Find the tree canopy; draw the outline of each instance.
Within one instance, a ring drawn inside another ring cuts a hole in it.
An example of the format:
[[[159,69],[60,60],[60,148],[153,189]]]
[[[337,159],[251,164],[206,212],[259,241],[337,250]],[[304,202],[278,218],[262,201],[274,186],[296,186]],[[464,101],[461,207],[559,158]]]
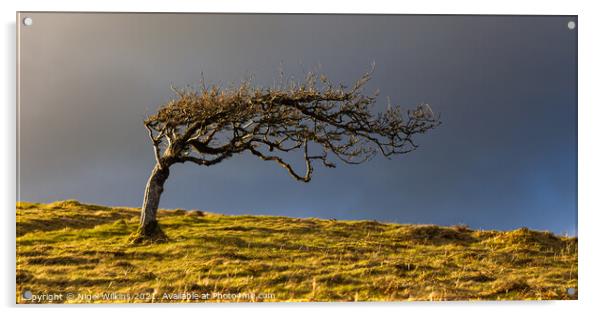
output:
[[[215,85],[208,87],[203,82],[199,89],[186,88],[180,89],[174,88],[175,98],[163,105],[157,113],[147,118],[144,123],[154,146],[156,160],[159,168],[166,168],[175,163],[191,162],[203,166],[209,166],[219,163],[236,154],[247,152],[263,160],[276,162],[297,180],[307,182],[311,180],[315,162],[320,163],[327,167],[335,167],[334,158],[349,164],[359,164],[379,153],[386,157],[408,153],[418,148],[413,137],[440,125],[439,115],[435,115],[427,104],[421,104],[409,110],[390,105],[383,112],[373,113],[377,94],[367,95],[363,93],[363,88],[373,75],[371,71],[364,75],[351,86],[335,85],[325,76],[309,72],[303,81],[290,81],[278,87],[270,88],[253,87],[252,80],[245,80],[238,87],[222,88]],[[286,158],[288,152],[301,152],[305,163],[305,171],[296,170]]]

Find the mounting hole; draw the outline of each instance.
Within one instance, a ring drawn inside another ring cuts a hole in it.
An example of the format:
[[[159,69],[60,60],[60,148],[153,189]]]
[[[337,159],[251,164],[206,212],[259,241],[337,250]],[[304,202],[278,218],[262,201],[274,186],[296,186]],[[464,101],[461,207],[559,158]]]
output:
[[[23,24],[26,26],[31,26],[33,23],[33,19],[30,17],[25,17],[23,20]]]
[[[569,21],[567,24],[568,29],[572,30],[575,29],[576,25],[577,24],[573,21]]]
[[[576,289],[574,288],[568,288],[567,290],[567,294],[571,296],[575,295],[576,293]]]
[[[30,300],[32,297],[33,296],[31,291],[27,290],[23,292],[22,297],[26,300]]]

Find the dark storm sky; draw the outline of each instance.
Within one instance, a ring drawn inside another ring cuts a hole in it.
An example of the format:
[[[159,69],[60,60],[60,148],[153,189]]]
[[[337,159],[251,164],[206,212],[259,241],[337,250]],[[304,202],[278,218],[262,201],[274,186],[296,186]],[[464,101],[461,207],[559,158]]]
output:
[[[257,84],[269,86],[278,78],[281,63],[288,75],[298,75],[317,66],[334,81],[350,84],[376,62],[376,70],[366,92],[379,88],[381,104],[389,97],[393,103],[408,107],[425,101],[442,114],[443,126],[416,140],[422,146],[413,153],[390,160],[379,158],[357,167],[338,164],[338,169],[317,168],[313,182],[307,184],[296,182],[279,166],[244,155],[210,168],[187,165],[174,166],[160,205],[165,208],[194,208],[229,214],[244,213],[346,219],[372,219],[404,223],[467,224],[475,228],[508,230],[524,226],[561,233],[576,234],[577,200],[576,31],[566,28],[570,17],[423,16],[281,15],[56,14],[32,13],[33,26],[21,27],[20,200],[45,202],[70,198],[98,204],[140,206],[146,179],[154,163],[152,149],[141,121],[172,96],[169,85],[198,84],[202,70],[207,81],[214,83],[236,82],[252,72]]]

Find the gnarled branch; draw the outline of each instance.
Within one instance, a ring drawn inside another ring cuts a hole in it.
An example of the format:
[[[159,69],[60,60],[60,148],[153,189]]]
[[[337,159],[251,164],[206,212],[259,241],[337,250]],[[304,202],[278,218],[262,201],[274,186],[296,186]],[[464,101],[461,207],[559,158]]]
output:
[[[340,86],[336,87],[325,77],[309,73],[304,82],[291,82],[286,86],[266,89],[252,87],[249,81],[243,82],[239,87],[226,89],[202,86],[199,91],[172,88],[176,94],[176,98],[166,104],[146,120],[145,124],[154,147],[157,163],[162,167],[174,163],[191,162],[205,166],[217,164],[236,154],[246,151],[263,160],[276,162],[298,181],[310,182],[314,169],[313,162],[317,160],[327,167],[336,167],[328,158],[330,154],[347,164],[361,164],[379,153],[388,158],[416,150],[418,146],[413,139],[415,135],[427,132],[440,124],[439,115],[435,115],[428,104],[420,104],[415,109],[404,111],[399,107],[389,106],[384,112],[373,114],[372,110],[376,102],[376,96],[363,95],[362,89],[372,76],[372,70],[359,79],[350,89]],[[297,172],[282,154],[291,153],[302,149],[305,163],[305,174]],[[273,154],[263,153],[261,147]],[[163,138],[165,150],[161,152]],[[319,150],[319,154],[311,154],[314,150]]]

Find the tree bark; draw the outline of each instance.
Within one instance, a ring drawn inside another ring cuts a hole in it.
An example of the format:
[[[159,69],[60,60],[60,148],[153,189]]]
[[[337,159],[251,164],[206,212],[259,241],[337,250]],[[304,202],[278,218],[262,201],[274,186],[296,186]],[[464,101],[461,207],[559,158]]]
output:
[[[156,218],[161,195],[164,190],[164,185],[169,175],[169,167],[161,167],[158,163],[153,169],[146,186],[143,204],[141,212],[140,225],[138,232],[139,237],[144,238],[165,237],[158,225]]]

